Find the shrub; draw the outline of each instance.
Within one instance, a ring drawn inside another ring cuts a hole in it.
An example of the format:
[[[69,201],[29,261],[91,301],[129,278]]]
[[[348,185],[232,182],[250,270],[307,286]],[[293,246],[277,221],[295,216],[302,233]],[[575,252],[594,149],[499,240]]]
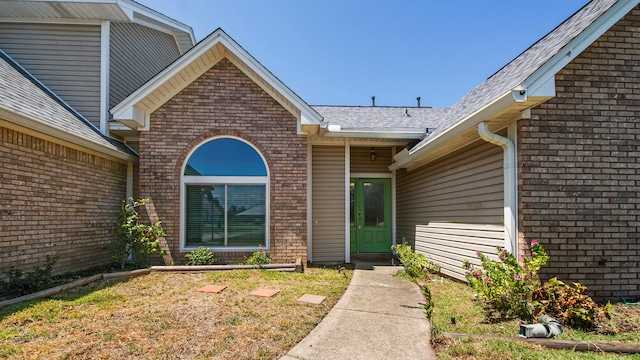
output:
[[[27,272],[22,271],[13,267],[7,273],[7,280],[2,287],[3,289],[1,292],[5,294],[14,294],[23,295],[39,291],[47,288],[51,282],[51,277],[52,269],[57,261],[57,258],[47,255],[44,264],[33,266],[32,270]]]
[[[494,310],[498,311],[503,317],[518,317],[523,320],[529,321],[533,319],[534,315],[531,308],[531,301],[533,290],[540,284],[537,272],[548,260],[548,256],[540,244],[535,240],[531,242],[532,258],[521,256],[522,263],[521,265],[512,254],[502,247],[498,247],[499,261],[489,259],[485,254],[477,253],[482,263],[481,268],[475,267],[465,260],[463,267],[467,270],[465,275],[469,285],[483,298],[489,302]]]
[[[584,294],[587,287],[578,283],[574,283],[574,287],[564,283],[556,278],[553,278],[541,286],[536,287],[532,297],[534,310],[537,315],[545,314],[554,318],[564,325],[588,329],[594,328],[597,323],[609,317],[610,304],[600,309],[595,302],[588,296]]]
[[[406,273],[413,278],[423,278],[429,273],[439,273],[440,267],[432,262],[423,254],[416,254],[412,249],[410,245],[405,243],[406,244],[401,244],[392,246],[401,263],[404,265]]]
[[[219,261],[220,259],[216,257],[214,253],[209,250],[205,247],[202,246],[186,254],[185,256],[188,260],[187,265],[212,265]]]
[[[121,210],[117,218],[115,225],[115,230],[117,237],[117,241],[115,245],[115,251],[114,260],[119,263],[121,269],[124,269],[128,259],[136,266],[141,266],[146,265],[147,255],[158,253],[164,255],[164,251],[161,251],[159,245],[159,238],[166,235],[160,226],[160,221],[150,225],[145,224],[140,221],[140,209],[144,207],[149,200],[145,199],[135,200],[131,197],[128,201],[122,200]]]
[[[262,265],[271,263],[271,259],[267,253],[262,250],[262,246],[260,246],[258,251],[253,253],[252,255],[245,259],[245,263],[248,265]]]

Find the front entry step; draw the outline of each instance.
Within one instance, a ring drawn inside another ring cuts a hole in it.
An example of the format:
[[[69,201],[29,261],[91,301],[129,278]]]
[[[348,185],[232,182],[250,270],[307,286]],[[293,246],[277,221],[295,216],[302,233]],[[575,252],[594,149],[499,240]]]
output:
[[[352,253],[350,256],[351,260],[370,261],[377,261],[390,260],[393,258],[393,254],[389,253]]]

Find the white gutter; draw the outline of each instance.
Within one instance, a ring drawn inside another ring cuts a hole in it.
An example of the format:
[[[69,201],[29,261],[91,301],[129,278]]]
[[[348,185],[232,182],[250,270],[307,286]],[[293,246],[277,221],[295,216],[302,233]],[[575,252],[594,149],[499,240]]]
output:
[[[124,152],[116,148],[115,146],[111,147],[106,144],[100,144],[90,140],[67,132],[61,129],[44,123],[38,119],[25,113],[20,113],[15,110],[0,106],[0,119],[4,120],[22,127],[68,142],[112,157],[130,162],[137,162],[138,160],[136,156]]]
[[[449,142],[475,126],[477,122],[485,119],[505,109],[516,102],[526,101],[526,95],[520,95],[519,89],[515,89],[505,94],[466,118],[462,120],[442,133],[436,134],[434,138],[420,147],[411,151],[403,151],[394,157],[395,161],[389,167],[389,171],[395,171],[402,168],[408,168],[414,163],[418,162],[421,156],[427,154],[433,150],[445,145]]]
[[[516,155],[516,151],[514,143],[509,139],[498,135],[490,131],[486,123],[483,121],[478,124],[478,134],[483,140],[503,148],[504,192],[504,216],[505,238],[505,248],[517,258],[518,254],[516,217],[517,207],[516,182],[517,178]]]
[[[420,139],[424,138],[427,129],[418,130],[414,129],[376,129],[354,128],[343,128],[339,125],[335,124],[324,123],[320,126],[326,131],[322,133],[324,137],[339,138],[357,138],[380,139]]]

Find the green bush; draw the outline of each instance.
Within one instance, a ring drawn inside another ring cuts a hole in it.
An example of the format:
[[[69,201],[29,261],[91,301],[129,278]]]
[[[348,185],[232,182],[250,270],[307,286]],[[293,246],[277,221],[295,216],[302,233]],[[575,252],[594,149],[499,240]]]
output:
[[[45,263],[42,265],[33,266],[31,271],[24,272],[13,267],[8,271],[7,276],[8,280],[4,282],[1,293],[6,294],[14,294],[23,295],[39,291],[47,288],[51,282],[51,277],[52,269],[57,261],[57,258],[47,255],[46,258]]]
[[[252,255],[245,259],[245,264],[250,265],[262,265],[271,263],[271,259],[267,253],[263,251],[261,246],[260,246],[258,251],[253,253]]]
[[[531,306],[533,290],[540,284],[537,274],[538,270],[548,261],[548,256],[540,244],[535,239],[531,244],[532,258],[521,256],[522,264],[509,252],[502,247],[498,247],[499,261],[489,259],[486,255],[476,252],[482,263],[480,269],[466,261],[462,265],[466,271],[465,275],[468,283],[479,295],[490,303],[493,309],[497,311],[504,317],[517,317],[526,321],[533,321],[534,315]]]
[[[123,200],[121,204],[121,209],[115,224],[115,232],[117,236],[117,241],[115,245],[115,251],[114,260],[119,263],[121,269],[123,270],[129,260],[133,265],[138,267],[146,265],[148,255],[158,253],[164,255],[166,252],[159,250],[160,238],[166,236],[160,225],[160,221],[150,225],[145,224],[141,222],[139,213],[149,200],[145,199],[135,200],[131,197],[128,201]]]
[[[439,273],[440,267],[432,262],[423,254],[416,254],[412,249],[410,245],[405,243],[406,244],[401,244],[392,246],[401,263],[403,264],[406,272],[411,278],[424,278],[429,273]]]
[[[212,252],[205,247],[202,246],[186,254],[185,256],[188,260],[187,265],[212,265],[221,260]]]
[[[601,321],[609,317],[610,304],[600,309],[597,304],[588,296],[584,294],[587,287],[578,283],[574,283],[574,287],[564,283],[556,278],[552,278],[542,286],[538,286],[533,293],[533,307],[535,312],[538,316],[544,314],[548,315],[554,318],[564,325],[586,329],[592,329]]]

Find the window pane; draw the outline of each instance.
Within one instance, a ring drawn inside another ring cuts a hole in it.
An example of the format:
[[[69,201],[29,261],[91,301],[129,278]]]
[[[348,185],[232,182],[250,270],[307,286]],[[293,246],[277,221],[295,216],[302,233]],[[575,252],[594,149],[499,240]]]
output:
[[[266,224],[265,209],[266,189],[264,185],[252,185],[248,186],[240,185],[228,185],[227,190],[227,194],[228,206],[227,210],[228,232],[228,246],[249,246],[266,245],[265,232]]]
[[[355,186],[354,182],[350,182],[350,226],[355,226]]]
[[[267,173],[265,165],[261,157],[255,149],[249,145],[236,139],[226,138],[222,138],[212,140],[202,145],[190,156],[185,170],[184,175],[216,176],[266,176]]]
[[[212,186],[188,185],[186,189],[187,196],[186,209],[186,246],[215,246],[224,245],[224,185],[220,186]]]
[[[384,184],[368,183],[364,183],[365,217],[365,226],[380,227],[384,227],[384,188]]]

